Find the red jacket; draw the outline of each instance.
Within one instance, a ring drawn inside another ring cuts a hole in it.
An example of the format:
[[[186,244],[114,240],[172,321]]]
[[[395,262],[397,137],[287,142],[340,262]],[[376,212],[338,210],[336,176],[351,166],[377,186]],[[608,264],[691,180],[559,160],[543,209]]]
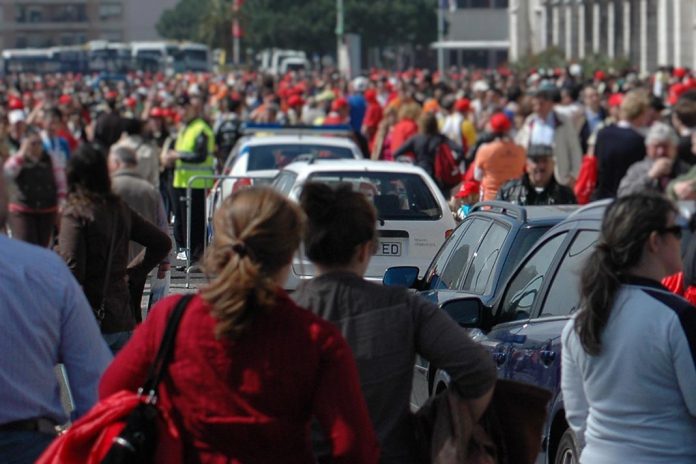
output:
[[[392,131],[391,148],[393,153],[397,150],[410,138],[418,133],[418,127],[415,121],[408,119],[403,119],[395,124]]]
[[[216,322],[210,314],[210,306],[199,296],[194,297],[183,316],[168,374],[159,388],[161,408],[170,414],[180,432],[184,452],[180,462],[229,463],[240,464],[282,462],[288,464],[308,464],[314,462],[309,436],[310,418],[315,416],[333,443],[333,458],[335,463],[377,463],[379,456],[377,440],[361,393],[356,366],[350,349],[336,328],[293,303],[284,291],[278,291],[278,305],[271,311],[260,313],[246,333],[237,341],[217,340],[213,334]],[[179,297],[170,297],[158,304],[104,374],[99,391],[101,399],[122,389],[136,390],[144,381],[165,329],[167,318]],[[168,463],[176,459],[159,449],[159,461]],[[171,443],[160,443],[161,447],[174,448]]]

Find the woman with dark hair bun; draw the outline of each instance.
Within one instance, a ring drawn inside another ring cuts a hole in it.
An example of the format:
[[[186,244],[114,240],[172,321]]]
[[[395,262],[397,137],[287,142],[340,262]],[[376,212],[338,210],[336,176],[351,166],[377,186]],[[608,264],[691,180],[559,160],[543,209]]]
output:
[[[579,461],[584,464],[598,464],[622,462],[659,463],[696,463],[696,308],[661,285],[659,280],[681,270],[680,240],[682,228],[676,223],[677,210],[669,200],[656,194],[634,194],[617,199],[606,209],[597,245],[581,272],[581,310],[566,326],[562,335],[562,388],[567,420],[580,445],[586,443]]]
[[[415,355],[419,354],[450,374],[453,386],[463,398],[469,400],[476,418],[483,413],[490,399],[497,375],[490,357],[482,347],[471,340],[464,329],[436,306],[403,288],[386,287],[366,281],[363,276],[374,252],[377,238],[375,209],[366,197],[345,184],[333,189],[325,184],[307,183],[301,195],[301,204],[307,216],[307,224],[304,240],[306,256],[316,265],[317,277],[301,285],[293,295],[296,302],[335,324],[342,332],[351,346],[357,361],[363,393],[382,448],[381,463],[407,464],[419,462],[416,448],[409,404]],[[317,438],[314,445],[320,462],[324,462],[324,444]]]
[[[104,337],[114,354],[126,343],[140,318],[140,306],[143,290],[148,273],[166,257],[171,247],[171,242],[168,236],[131,209],[111,192],[111,185],[105,155],[89,144],[83,144],[70,158],[67,168],[68,194],[66,204],[61,218],[58,242],[58,251],[82,287],[100,325]],[[131,240],[144,245],[145,251],[129,263],[129,244]]]
[[[156,462],[315,464],[309,436],[310,419],[314,416],[331,438],[330,457],[334,463],[377,464],[379,456],[378,443],[360,392],[357,372],[350,348],[335,327],[296,305],[282,288],[289,274],[292,258],[299,245],[304,223],[300,208],[270,188],[249,188],[232,193],[214,216],[214,239],[204,259],[204,268],[211,282],[191,300],[182,318],[169,368],[159,389],[159,406],[172,420],[181,437],[177,440],[162,431]],[[169,316],[181,297],[174,296],[159,302],[106,372],[100,386],[100,396],[104,397],[123,389],[135,391],[142,385],[155,356]]]

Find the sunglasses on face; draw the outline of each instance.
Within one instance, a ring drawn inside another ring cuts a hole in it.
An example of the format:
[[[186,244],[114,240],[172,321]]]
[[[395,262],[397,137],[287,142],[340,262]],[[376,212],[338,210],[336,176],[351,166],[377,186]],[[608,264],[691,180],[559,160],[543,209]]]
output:
[[[657,232],[662,233],[669,233],[673,234],[676,238],[681,239],[682,235],[682,230],[681,226],[677,225],[673,225],[675,226],[666,227],[658,229],[657,228]]]

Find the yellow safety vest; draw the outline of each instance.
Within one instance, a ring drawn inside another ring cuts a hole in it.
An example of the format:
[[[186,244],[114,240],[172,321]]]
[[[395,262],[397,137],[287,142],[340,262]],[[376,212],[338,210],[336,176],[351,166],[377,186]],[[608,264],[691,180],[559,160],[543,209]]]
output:
[[[215,147],[214,133],[207,123],[203,119],[197,118],[191,122],[182,130],[177,139],[175,146],[176,152],[185,152],[189,153],[193,152],[195,148],[196,140],[202,131],[207,136],[208,148],[208,154],[205,161],[198,163],[190,163],[183,160],[177,160],[175,166],[173,185],[176,188],[187,188],[192,177],[203,175],[215,175],[215,159],[214,155]],[[213,179],[196,179],[191,184],[191,188],[197,189],[212,188],[214,181]]]

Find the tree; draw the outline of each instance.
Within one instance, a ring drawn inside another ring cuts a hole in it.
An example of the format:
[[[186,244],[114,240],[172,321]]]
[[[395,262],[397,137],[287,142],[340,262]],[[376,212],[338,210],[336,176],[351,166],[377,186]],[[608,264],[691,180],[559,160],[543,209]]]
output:
[[[292,48],[322,54],[336,52],[336,0],[245,0],[238,16],[244,33],[244,45],[258,50],[271,47]],[[345,0],[345,10],[346,32],[360,34],[364,47],[382,47],[403,44],[424,45],[436,40],[436,0]],[[229,48],[232,21],[231,0],[180,0],[175,8],[165,11],[156,27],[161,36],[168,38],[203,42],[211,46]]]
[[[198,41],[198,27],[205,12],[209,6],[210,0],[180,0],[174,8],[165,10],[156,25],[157,32],[164,38],[178,40],[187,40]]]

